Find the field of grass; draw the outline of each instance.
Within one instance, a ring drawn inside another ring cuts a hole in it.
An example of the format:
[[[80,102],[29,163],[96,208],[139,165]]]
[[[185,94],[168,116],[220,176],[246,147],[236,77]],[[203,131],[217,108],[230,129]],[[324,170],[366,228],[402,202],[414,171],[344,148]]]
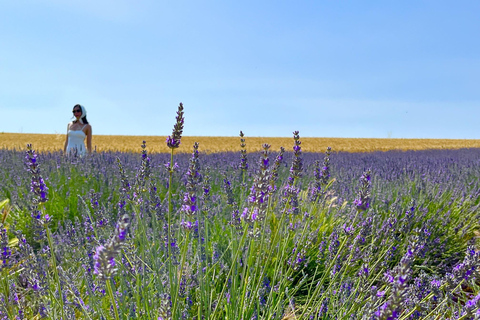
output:
[[[396,150],[458,149],[465,148],[480,148],[480,139],[408,139],[354,138],[326,138],[302,137],[302,151],[307,152],[324,152],[327,146],[331,146],[335,152],[366,152]],[[139,152],[142,141],[146,141],[148,152],[153,153],[169,153],[169,150],[165,144],[166,136],[127,136],[105,135],[94,135],[92,145],[99,152],[113,151],[128,152]],[[32,143],[38,152],[63,150],[65,134],[33,134],[11,133],[0,133],[0,148],[7,149],[25,150],[27,144]],[[184,136],[178,152],[189,152],[194,142],[198,142],[200,151],[208,153],[239,150],[239,137],[228,137]],[[262,150],[262,143],[270,144],[272,150],[278,150],[282,146],[286,148],[291,144],[291,138],[285,137],[250,137],[246,134],[247,152],[257,152]]]

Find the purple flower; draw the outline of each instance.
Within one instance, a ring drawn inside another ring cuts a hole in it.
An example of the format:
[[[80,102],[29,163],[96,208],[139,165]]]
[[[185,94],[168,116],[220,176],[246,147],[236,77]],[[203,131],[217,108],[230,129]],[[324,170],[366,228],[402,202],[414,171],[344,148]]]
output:
[[[360,179],[360,187],[357,193],[357,197],[354,201],[353,203],[357,210],[358,211],[366,211],[370,206],[370,188],[371,184],[370,177],[371,173],[370,169],[369,169],[364,172]]]
[[[269,188],[269,181],[268,160],[270,144],[263,144],[263,152],[261,157],[259,161],[260,168],[254,178],[254,183],[250,189],[250,193],[248,197],[248,203],[249,207],[246,207],[243,212],[242,217],[243,220],[248,223],[252,223],[256,221],[261,221],[265,218],[267,209],[269,193],[268,186]]]
[[[93,257],[94,261],[94,274],[96,274],[103,280],[107,279],[111,277],[115,274],[117,270],[115,260],[116,257],[120,252],[124,245],[126,232],[130,222],[128,215],[124,215],[117,224],[115,231],[112,237],[107,242],[105,245],[100,245],[96,248],[95,253]]]
[[[240,132],[240,137],[241,145],[240,143],[241,149],[241,153],[240,168],[242,171],[242,175],[247,170],[249,166],[247,162],[247,153],[245,141],[243,132],[241,130]]]
[[[292,165],[290,169],[290,177],[289,181],[293,182],[294,180],[299,178],[302,176],[303,168],[303,160],[301,156],[302,155],[301,146],[300,148],[301,143],[299,135],[299,131],[295,131],[293,132],[294,138],[294,148],[293,146],[294,154],[294,159],[292,163]]]
[[[28,170],[31,174],[31,190],[35,197],[34,201],[41,203],[48,201],[47,192],[48,188],[45,184],[44,180],[41,175],[39,166],[37,162],[37,155],[31,144],[27,144],[26,158],[25,164]]]
[[[180,224],[184,229],[189,231],[194,229],[198,227],[198,221],[193,222],[189,221],[182,220]]]
[[[170,149],[174,150],[172,149],[178,148],[181,142],[181,137],[183,132],[184,120],[183,104],[181,102],[178,107],[178,109],[176,119],[176,124],[175,122],[174,128],[172,132],[172,136],[168,136],[166,140],[167,145]]]
[[[182,208],[181,209],[186,215],[191,216],[196,214],[197,207],[196,203],[197,197],[196,198],[197,187],[202,177],[199,172],[198,149],[199,144],[195,141],[193,148],[194,149],[190,161],[189,167],[186,174],[187,183],[186,186],[187,191],[184,195]]]

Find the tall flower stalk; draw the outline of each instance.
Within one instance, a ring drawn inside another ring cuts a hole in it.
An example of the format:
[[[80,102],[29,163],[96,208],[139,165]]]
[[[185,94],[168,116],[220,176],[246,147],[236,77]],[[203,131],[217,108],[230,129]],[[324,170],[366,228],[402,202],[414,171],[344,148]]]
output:
[[[54,272],[54,276],[58,292],[60,296],[59,298],[61,310],[62,318],[65,318],[64,309],[64,300],[62,287],[59,276],[56,262],[55,249],[51,233],[49,227],[49,223],[52,219],[49,215],[44,213],[44,205],[48,200],[48,188],[45,183],[43,178],[40,173],[40,167],[37,160],[37,155],[31,144],[27,144],[27,148],[25,162],[28,171],[31,175],[31,191],[33,195],[32,204],[32,220],[33,226],[36,231],[37,239],[44,242],[46,236],[50,250],[50,261]]]
[[[322,170],[321,169],[320,176],[320,182],[322,186],[323,187],[324,187],[328,184],[330,177],[330,155],[332,150],[331,147],[327,147],[326,151],[325,152]]]
[[[166,142],[167,146],[170,150],[170,161],[167,167],[169,175],[168,186],[168,198],[167,237],[167,251],[169,260],[168,265],[168,275],[170,286],[170,295],[173,300],[172,303],[174,307],[173,314],[175,318],[178,292],[176,289],[175,281],[176,273],[172,260],[172,217],[173,213],[172,196],[173,189],[172,185],[173,179],[173,174],[176,168],[174,161],[174,151],[180,146],[184,123],[184,116],[183,105],[181,102],[178,107],[176,119],[172,133],[172,135],[167,137]]]
[[[247,169],[248,169],[247,154],[246,146],[244,136],[244,134],[241,130],[240,133],[240,138],[241,156],[240,163],[241,177],[242,183],[245,183],[245,177]]]
[[[367,169],[360,178],[360,185],[359,189],[357,193],[357,196],[354,201],[354,205],[357,211],[361,212],[366,211],[369,209],[370,205],[370,199],[371,195],[370,191],[371,185],[371,170]]]
[[[325,154],[322,168],[320,168],[320,161],[316,160],[314,164],[314,182],[311,188],[310,200],[313,202],[317,202],[321,194],[325,192],[325,189],[328,184],[330,177],[330,161],[329,157],[331,152],[331,147],[327,147]]]
[[[196,141],[193,146],[193,151],[189,163],[186,175],[186,191],[184,194],[183,203],[180,211],[182,216],[180,224],[185,232],[183,238],[183,243],[181,251],[180,271],[177,278],[173,291],[174,293],[172,297],[172,315],[175,317],[179,303],[180,291],[185,280],[183,273],[185,269],[187,254],[190,244],[190,238],[192,230],[199,228],[198,211],[197,190],[201,180],[201,175],[199,171],[198,150],[198,144]]]
[[[303,160],[302,156],[301,143],[299,135],[299,131],[293,131],[294,144],[293,148],[294,152],[294,158],[291,165],[290,169],[290,173],[286,184],[284,188],[283,201],[285,206],[284,213],[288,213],[296,215],[299,211],[298,196],[300,189],[296,186],[296,182],[302,177],[303,173]]]
[[[176,119],[172,133],[172,135],[167,137],[166,142],[168,147],[172,150],[173,150],[179,147],[181,142],[182,132],[183,134],[184,120],[184,116],[183,105],[181,102],[178,107]]]
[[[268,180],[269,186],[269,193],[272,194],[276,191],[276,183],[278,179],[278,171],[282,162],[285,150],[284,147],[280,147],[280,151],[276,157],[274,162],[269,171],[269,182]]]
[[[173,174],[175,170],[174,157],[174,150],[180,146],[183,131],[184,123],[184,116],[183,105],[181,102],[178,107],[176,119],[172,133],[172,135],[167,137],[166,142],[171,151],[170,154],[170,161],[168,169],[169,174],[168,193],[168,236],[167,234],[168,241],[168,245],[169,257],[170,255],[170,244],[172,216],[172,197],[173,187],[172,189]]]
[[[150,159],[147,152],[146,147],[146,141],[143,141],[141,146],[142,150],[142,160],[140,168],[136,176],[135,183],[136,190],[135,191],[134,197],[138,197],[139,196],[141,192],[145,191],[148,185],[150,177],[151,170],[151,166]]]
[[[253,223],[264,220],[266,216],[268,206],[269,188],[269,152],[270,144],[263,144],[263,152],[259,164],[260,168],[258,172],[255,176],[253,186],[251,187],[248,199],[248,206],[244,208],[241,218],[248,223]]]
[[[105,245],[101,245],[97,247],[93,258],[95,262],[94,265],[94,274],[97,274],[100,279],[106,282],[107,289],[115,314],[115,318],[118,320],[119,316],[116,301],[114,297],[110,281],[117,271],[118,269],[116,259],[121,252],[125,242],[128,227],[130,223],[130,218],[126,213],[117,223],[113,236],[109,239]]]
[[[303,160],[302,156],[301,143],[299,133],[299,131],[295,131],[293,132],[294,144],[293,148],[294,152],[294,157],[291,168],[290,169],[290,174],[288,178],[288,184],[293,185],[294,185],[297,180],[302,177],[303,173]]]
[[[197,197],[197,186],[201,181],[201,176],[199,171],[198,150],[199,143],[195,142],[193,148],[193,152],[190,161],[189,167],[186,174],[187,182],[186,187],[186,191],[184,194],[183,204],[181,208],[181,212],[185,215],[188,220],[182,220],[182,226],[186,229],[191,230],[198,222],[196,219],[196,215],[198,210]]]

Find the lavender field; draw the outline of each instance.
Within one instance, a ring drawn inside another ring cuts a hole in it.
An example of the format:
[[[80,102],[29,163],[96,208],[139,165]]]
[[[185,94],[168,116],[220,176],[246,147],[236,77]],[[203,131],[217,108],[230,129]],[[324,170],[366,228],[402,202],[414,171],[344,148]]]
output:
[[[248,153],[248,137],[240,136],[238,152],[204,154],[200,145],[192,145],[190,154],[176,154],[183,127],[183,112],[179,111],[174,131],[167,141],[171,154],[148,154],[148,145],[139,141],[139,153],[104,152],[81,158],[65,158],[61,152],[36,154],[32,145],[26,152],[0,149],[0,196],[2,215],[2,254],[0,294],[0,319],[384,319],[480,319],[480,292],[478,284],[480,257],[476,236],[480,214],[480,149],[361,153],[339,153],[333,146],[324,153],[302,153],[300,133],[295,132],[290,146],[275,151],[265,144],[261,153]]]

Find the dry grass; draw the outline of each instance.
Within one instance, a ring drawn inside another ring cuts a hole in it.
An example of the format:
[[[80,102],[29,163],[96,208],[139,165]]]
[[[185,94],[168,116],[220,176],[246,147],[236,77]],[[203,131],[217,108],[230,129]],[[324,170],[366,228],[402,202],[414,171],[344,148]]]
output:
[[[398,150],[450,149],[471,148],[480,148],[480,139],[394,139],[352,138],[323,138],[301,137],[303,152],[324,152],[327,146],[331,146],[333,151],[362,152]],[[124,136],[94,135],[92,144],[98,152],[111,151],[134,152],[140,152],[142,141],[146,141],[148,151],[152,153],[169,152],[165,142],[166,136]],[[0,148],[9,149],[25,150],[28,143],[33,144],[34,149],[40,152],[63,150],[65,134],[36,134],[0,133]],[[199,142],[201,151],[209,153],[240,150],[240,137],[209,137],[201,136],[197,137],[187,136],[182,138],[182,143],[177,152],[190,152],[194,142]],[[293,138],[257,137],[247,137],[246,142],[248,152],[260,151],[263,143],[269,143],[273,151],[279,150],[280,146],[284,146],[288,152],[293,145]]]

